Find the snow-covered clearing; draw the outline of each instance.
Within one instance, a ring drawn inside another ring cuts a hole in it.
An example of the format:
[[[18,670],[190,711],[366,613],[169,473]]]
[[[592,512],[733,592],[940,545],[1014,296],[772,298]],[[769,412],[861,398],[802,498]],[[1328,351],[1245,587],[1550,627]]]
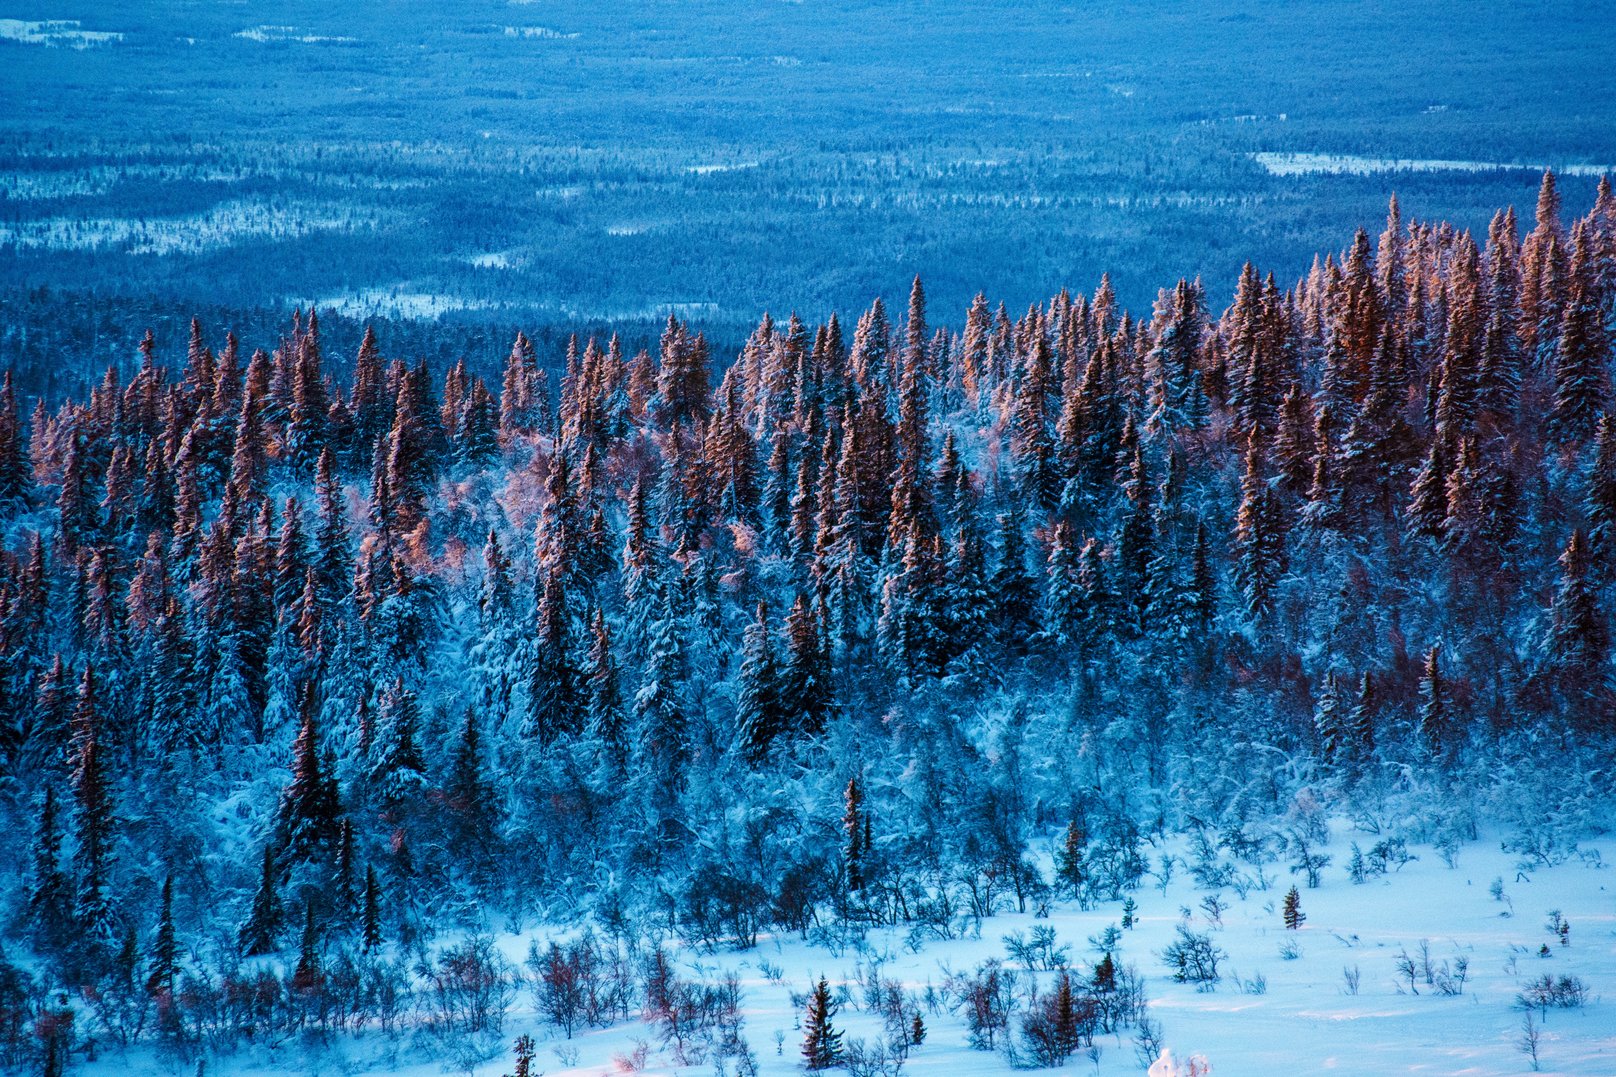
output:
[[[0,225],[0,245],[13,244],[20,249],[81,250],[126,246],[131,254],[159,255],[192,254],[221,248],[252,239],[286,239],[325,231],[348,232],[377,227],[388,218],[384,212],[361,206],[333,203],[285,202],[239,199],[222,202],[203,212],[183,216],[137,219],[120,217],[94,218],[60,216]]]
[[[1314,174],[1337,174],[1366,175],[1383,172],[1486,172],[1502,170],[1542,172],[1549,166],[1538,163],[1430,159],[1393,158],[1296,152],[1259,152],[1251,154],[1252,159],[1272,175],[1291,176]],[[1556,173],[1564,176],[1597,177],[1612,171],[1610,165],[1562,164],[1553,166]]]
[[[360,318],[379,316],[424,319],[430,320],[452,311],[492,308],[494,304],[453,295],[416,290],[407,284],[390,287],[378,287],[321,299],[312,304],[319,310],[330,310]]]
[[[308,44],[345,44],[354,43],[357,39],[350,36],[339,36],[318,35],[302,33],[297,27],[280,25],[260,25],[237,32],[233,36],[237,38],[261,43],[278,42],[292,42]]]
[[[0,39],[21,43],[80,49],[122,41],[124,36],[121,32],[85,30],[78,20],[27,21],[15,19],[0,19]]]
[[[581,36],[579,32],[567,32],[544,26],[515,26],[507,25],[502,27],[503,32],[506,37],[545,40],[574,40]]]
[[[748,160],[732,162],[697,164],[688,166],[685,170],[688,174],[704,175],[753,169],[759,167],[761,162],[756,160]]]
[[[1228,862],[1236,881],[1215,891],[1198,885],[1189,868],[1197,859],[1186,839],[1174,839],[1150,851],[1151,873],[1135,895],[1137,926],[1120,932],[1117,961],[1138,968],[1164,1044],[1180,1058],[1203,1054],[1220,1077],[1331,1072],[1358,1075],[1501,1075],[1528,1072],[1518,994],[1540,976],[1579,978],[1590,992],[1585,1007],[1535,1011],[1542,1073],[1587,1076],[1616,1074],[1616,1023],[1610,989],[1616,970],[1616,890],[1605,843],[1590,843],[1554,866],[1525,866],[1493,838],[1446,850],[1408,845],[1406,864],[1394,850],[1384,872],[1356,885],[1348,877],[1354,841],[1367,857],[1382,837],[1353,831],[1337,818],[1318,889],[1280,861],[1256,867]],[[750,952],[677,950],[677,975],[713,983],[733,971],[744,990],[744,1030],[762,1075],[800,1074],[801,999],[820,975],[847,989],[833,1024],[851,1041],[880,1039],[881,1019],[865,1010],[860,982],[878,964],[881,978],[899,980],[921,1005],[929,1034],[902,1065],[905,1073],[942,1075],[1014,1072],[1006,1053],[971,1050],[964,1015],[935,1002],[945,979],[998,957],[1022,979],[1035,975],[1047,988],[1055,973],[1029,973],[1007,959],[1005,937],[1051,927],[1077,974],[1085,978],[1100,953],[1098,939],[1124,918],[1120,901],[1085,911],[1060,902],[1046,916],[996,915],[951,940],[911,937],[912,928],[880,929],[837,953],[792,937],[765,937]],[[638,1022],[576,1031],[571,1039],[535,1017],[530,993],[523,989],[505,1023],[503,1042],[530,1032],[539,1043],[533,1071],[556,1077],[582,1077],[636,1071],[659,1074],[716,1072],[712,1060],[680,1067],[652,1029]],[[425,1076],[457,1070],[373,1031],[302,1056],[290,1044],[242,1053],[227,1064],[239,1074],[383,1071]],[[1174,983],[1159,954],[1185,922],[1226,953],[1214,991]],[[1069,1073],[1141,1075],[1146,1069],[1131,1031],[1097,1038],[1098,1059],[1081,1050],[1064,1067]],[[90,1071],[147,1074],[167,1069],[144,1050],[129,1057],[107,1052]],[[519,968],[531,943],[569,932],[534,928],[497,935],[498,949]],[[1284,894],[1297,885],[1305,923],[1294,933],[1281,924]],[[476,1077],[509,1073],[509,1054],[473,1065]],[[1565,946],[1548,921],[1556,910],[1570,926]],[[1415,971],[1412,985],[1397,969],[1405,955]],[[1162,857],[1174,858],[1163,880]]]

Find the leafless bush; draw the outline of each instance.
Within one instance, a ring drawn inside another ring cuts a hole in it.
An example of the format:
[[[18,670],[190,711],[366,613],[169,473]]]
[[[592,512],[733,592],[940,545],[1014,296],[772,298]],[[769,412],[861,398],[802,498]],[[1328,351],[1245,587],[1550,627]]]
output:
[[[1586,983],[1578,977],[1570,975],[1553,976],[1545,973],[1522,989],[1517,995],[1516,1004],[1519,1008],[1538,1011],[1545,1018],[1549,1009],[1577,1009],[1586,1005],[1588,998],[1588,988]]]
[[[1208,934],[1193,932],[1181,923],[1177,928],[1178,936],[1162,953],[1162,960],[1172,969],[1175,982],[1194,984],[1201,991],[1212,991],[1220,980],[1219,963],[1228,955],[1215,945]]]
[[[502,1031],[505,1014],[515,995],[514,971],[488,937],[474,937],[459,945],[444,950],[428,974],[431,990],[431,1022],[441,1032],[451,1034],[498,1034]]]

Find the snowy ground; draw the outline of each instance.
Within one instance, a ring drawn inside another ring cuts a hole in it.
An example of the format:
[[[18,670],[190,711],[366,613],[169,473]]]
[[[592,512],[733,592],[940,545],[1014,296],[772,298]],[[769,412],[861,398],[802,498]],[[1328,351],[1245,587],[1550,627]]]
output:
[[[1222,889],[1221,927],[1211,924],[1203,902],[1213,892],[1197,887],[1186,868],[1188,845],[1180,839],[1151,851],[1152,874],[1136,895],[1139,924],[1123,934],[1118,958],[1143,973],[1152,1016],[1176,1055],[1204,1054],[1218,1074],[1519,1074],[1532,1069],[1520,1046],[1523,1015],[1515,1000],[1523,986],[1544,974],[1578,976],[1590,989],[1585,1008],[1547,1011],[1539,1049],[1542,1073],[1587,1075],[1616,1074],[1616,1010],[1610,987],[1616,972],[1616,879],[1607,866],[1616,847],[1590,841],[1557,865],[1521,868],[1520,859],[1486,838],[1448,853],[1425,846],[1407,847],[1417,859],[1357,886],[1348,879],[1351,841],[1368,851],[1377,840],[1336,819],[1320,886],[1311,890],[1280,861],[1263,867],[1267,889]],[[679,974],[712,982],[733,969],[745,988],[745,1034],[764,1074],[801,1073],[798,998],[823,974],[834,984],[855,982],[860,964],[880,958],[884,977],[901,979],[917,996],[991,957],[1005,957],[1004,935],[1050,925],[1082,974],[1098,954],[1090,940],[1121,919],[1121,903],[1085,911],[1058,904],[1047,919],[1005,914],[982,922],[980,937],[908,947],[906,929],[871,933],[863,953],[832,953],[791,938],[764,938],[752,952],[679,953]],[[712,1063],[680,1069],[641,1023],[578,1032],[570,1041],[535,1019],[524,990],[505,1025],[505,1043],[528,1031],[540,1042],[534,1072],[578,1077],[635,1071],[636,1046],[648,1043],[641,1072],[712,1073]],[[459,1070],[372,1034],[299,1060],[284,1050],[241,1054],[228,1064],[242,1073],[387,1071],[425,1075]],[[927,1012],[928,1036],[903,1067],[914,1074],[1009,1073],[1006,1056],[969,1049],[962,1014]],[[1186,916],[1227,952],[1222,981],[1211,993],[1173,982],[1159,955]],[[1109,1075],[1144,1074],[1131,1033],[1100,1038],[1098,1060],[1081,1053],[1066,1064],[1067,1071]],[[1439,980],[1469,962],[1462,994],[1445,996],[1418,973],[1413,994],[1396,969],[1404,952],[1419,965],[1424,945]],[[860,1010],[857,987],[834,1021],[851,1038],[879,1038],[879,1019]],[[106,1054],[92,1071],[161,1072],[166,1068],[143,1053],[127,1058]],[[1295,934],[1282,928],[1280,906],[1292,883],[1299,884],[1305,923]],[[498,946],[519,966],[531,940],[551,934],[538,930],[501,936]],[[477,1077],[509,1073],[510,1057],[504,1054],[474,1068]],[[1554,909],[1570,923],[1570,946],[1562,945],[1547,924]],[[1163,886],[1159,866],[1168,851],[1180,858]],[[1356,969],[1361,980],[1355,995],[1347,987],[1346,969]]]
[[[1347,175],[1366,175],[1382,172],[1488,172],[1502,170],[1523,171],[1539,174],[1551,166],[1560,176],[1599,177],[1613,170],[1607,165],[1568,163],[1549,164],[1467,160],[1390,158],[1333,154],[1290,152],[1258,152],[1251,154],[1252,159],[1272,175],[1293,176],[1314,174]]]

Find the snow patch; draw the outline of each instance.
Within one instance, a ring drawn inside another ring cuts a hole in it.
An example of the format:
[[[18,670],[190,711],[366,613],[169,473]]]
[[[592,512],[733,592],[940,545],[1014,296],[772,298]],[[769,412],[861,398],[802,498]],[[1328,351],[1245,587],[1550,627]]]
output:
[[[1557,174],[1566,176],[1597,177],[1616,170],[1607,165],[1575,164],[1553,166],[1537,163],[1434,159],[1390,158],[1299,152],[1295,153],[1257,152],[1249,156],[1273,176],[1295,176],[1313,174],[1367,175],[1384,172],[1438,172],[1442,171],[1479,172],[1506,170],[1540,172],[1552,167]]]
[[[243,178],[245,172],[221,167],[190,164],[102,164],[88,168],[0,173],[0,198],[20,201],[103,195],[110,191],[121,178],[151,179],[163,181],[225,182]]]
[[[526,259],[512,251],[500,251],[477,254],[466,259],[469,264],[477,268],[488,269],[509,269],[525,263]]]
[[[355,43],[357,39],[350,36],[338,36],[307,34],[300,33],[298,27],[278,25],[261,25],[236,32],[233,37],[261,43],[276,42],[292,42],[310,44],[330,43],[339,44]]]
[[[319,310],[332,310],[345,315],[361,318],[375,316],[429,320],[434,320],[449,312],[479,309],[493,309],[497,304],[484,300],[474,300],[450,294],[410,290],[408,285],[396,285],[389,287],[377,287],[320,299],[313,304]]]
[[[579,32],[565,32],[543,26],[507,26],[502,27],[504,35],[512,38],[554,40],[569,40],[576,39],[581,36]]]
[[[757,168],[761,162],[754,160],[748,161],[721,163],[712,163],[687,166],[685,171],[690,174],[701,175]]]
[[[388,218],[383,212],[342,204],[310,203],[272,204],[264,201],[232,200],[198,213],[175,217],[143,218],[92,218],[61,216],[0,225],[0,244],[35,250],[87,250],[126,247],[129,254],[155,255],[194,254],[227,247],[249,239],[287,239],[324,231],[350,232],[380,225]]]
[[[120,32],[84,30],[80,21],[73,20],[29,21],[13,19],[0,19],[0,39],[26,44],[36,44],[51,47],[66,47],[80,50],[121,41],[125,35]]]

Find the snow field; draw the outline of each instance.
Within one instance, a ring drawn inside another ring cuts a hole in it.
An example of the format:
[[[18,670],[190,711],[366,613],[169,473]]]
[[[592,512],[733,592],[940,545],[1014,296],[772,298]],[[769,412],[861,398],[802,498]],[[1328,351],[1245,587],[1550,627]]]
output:
[[[1222,859],[1236,881],[1214,890],[1196,884],[1191,841],[1177,836],[1148,849],[1151,872],[1135,893],[1135,927],[1121,931],[1115,959],[1141,973],[1150,1016],[1181,1066],[1202,1055],[1219,1077],[1336,1072],[1357,1075],[1502,1075],[1529,1072],[1518,995],[1542,975],[1578,977],[1589,991],[1583,1008],[1536,1010],[1541,1073],[1597,1077],[1616,1073],[1616,1023],[1608,996],[1616,964],[1616,892],[1601,842],[1585,845],[1561,863],[1526,867],[1493,836],[1448,851],[1408,845],[1409,861],[1354,885],[1348,871],[1354,841],[1366,856],[1383,837],[1355,832],[1335,818],[1318,888],[1288,870],[1288,856],[1258,866]],[[1009,1074],[1028,1062],[969,1048],[965,1014],[940,1003],[944,980],[997,957],[1025,984],[1034,976],[1046,990],[1058,974],[1030,972],[1008,960],[1004,937],[1052,927],[1078,978],[1087,979],[1107,928],[1121,927],[1121,901],[1086,910],[1058,901],[1046,917],[1013,913],[964,924],[961,938],[911,942],[911,926],[872,930],[861,944],[834,951],[791,936],[762,937],[754,950],[707,952],[668,944],[679,977],[715,984],[733,972],[743,989],[744,1035],[763,1075],[801,1074],[802,999],[822,974],[843,1001],[832,1022],[847,1040],[874,1045],[884,1034],[879,1016],[864,1009],[861,983],[876,965],[883,980],[898,980],[923,1011],[928,1036],[901,1064],[903,1074]],[[532,993],[522,988],[504,1024],[504,1044],[527,1032],[538,1042],[533,1073],[569,1077],[636,1072],[669,1075],[724,1072],[712,1059],[681,1067],[653,1029],[638,1021],[577,1030],[570,1040],[534,1014]],[[239,1074],[393,1072],[421,1077],[450,1071],[493,1077],[512,1071],[508,1052],[466,1068],[424,1059],[424,1053],[371,1032],[301,1056],[287,1050],[246,1052],[217,1064]],[[1210,991],[1175,982],[1160,955],[1184,923],[1222,950],[1221,981]],[[1103,1076],[1144,1074],[1148,1066],[1132,1030],[1096,1038],[1097,1057],[1080,1049],[1064,1070]],[[541,948],[576,931],[570,924],[499,933],[495,945],[519,969],[535,940]],[[126,1058],[110,1053],[82,1072],[166,1073],[144,1049]],[[1294,933],[1282,925],[1283,895],[1297,885],[1305,923]],[[1571,926],[1565,946],[1549,922],[1554,910]],[[1414,970],[1413,988],[1398,966],[1406,955]],[[1022,1010],[1010,1021],[1018,1046]]]

